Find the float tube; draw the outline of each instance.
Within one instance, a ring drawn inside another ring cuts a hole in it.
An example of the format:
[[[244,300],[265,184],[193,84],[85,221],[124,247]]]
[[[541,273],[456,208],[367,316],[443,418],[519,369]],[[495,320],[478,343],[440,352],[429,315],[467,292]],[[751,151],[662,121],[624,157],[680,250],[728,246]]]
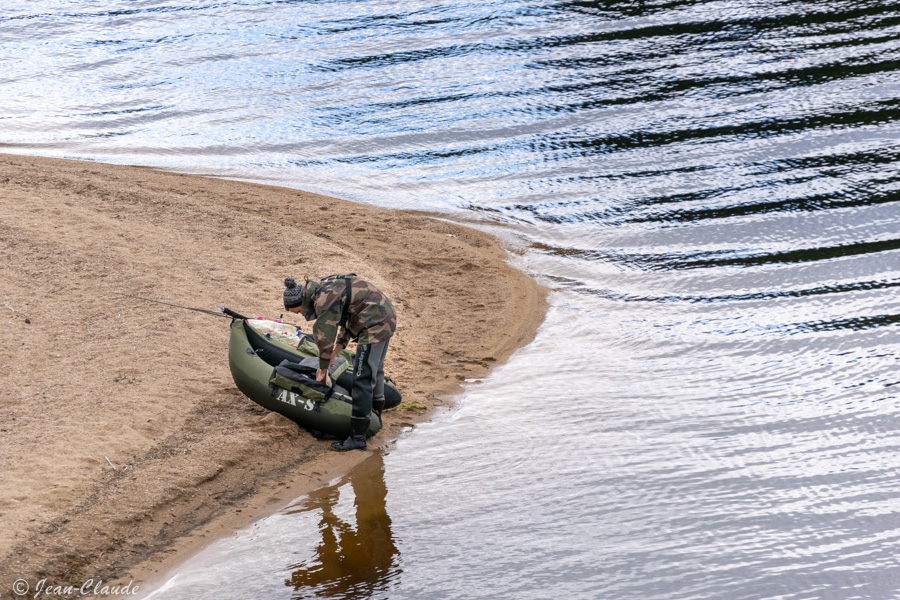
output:
[[[315,381],[315,372],[318,365],[318,350],[311,335],[301,332],[297,326],[268,320],[245,318],[226,310],[232,317],[229,344],[229,365],[235,384],[250,400],[271,411],[284,415],[317,436],[327,435],[344,439],[350,432],[352,372],[353,354],[345,349],[339,356],[330,372],[335,385],[331,388]],[[400,394],[393,382],[386,378],[385,385],[386,409],[400,404]],[[370,437],[378,432],[382,426],[380,414],[373,410],[366,436]]]

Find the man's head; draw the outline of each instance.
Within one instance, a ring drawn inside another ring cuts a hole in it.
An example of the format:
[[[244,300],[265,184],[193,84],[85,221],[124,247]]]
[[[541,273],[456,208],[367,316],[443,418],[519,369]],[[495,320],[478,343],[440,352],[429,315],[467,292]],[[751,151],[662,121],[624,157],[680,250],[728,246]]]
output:
[[[283,295],[284,307],[291,312],[297,312],[303,303],[303,286],[298,285],[293,277],[287,277],[284,281],[285,288]]]
[[[312,298],[318,286],[318,282],[307,280],[305,285],[298,285],[293,277],[288,277],[284,280],[285,288],[283,295],[283,300],[285,309],[292,313],[301,313],[307,321],[312,320],[316,316]]]

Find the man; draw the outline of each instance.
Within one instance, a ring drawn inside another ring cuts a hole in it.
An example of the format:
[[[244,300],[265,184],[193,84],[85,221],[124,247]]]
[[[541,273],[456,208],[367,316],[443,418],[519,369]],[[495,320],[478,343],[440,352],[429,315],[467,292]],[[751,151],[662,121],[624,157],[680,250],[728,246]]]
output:
[[[351,274],[325,277],[321,281],[309,280],[301,286],[291,277],[286,278],[283,296],[285,309],[293,313],[300,313],[308,321],[313,321],[313,334],[319,353],[318,381],[325,382],[328,369],[352,338],[358,343],[354,364],[354,383],[351,391],[352,401],[350,436],[342,442],[333,442],[332,447],[339,451],[365,448],[368,425],[373,406],[379,410],[384,404],[384,361],[390,338],[396,329],[396,317],[391,301],[370,282]]]

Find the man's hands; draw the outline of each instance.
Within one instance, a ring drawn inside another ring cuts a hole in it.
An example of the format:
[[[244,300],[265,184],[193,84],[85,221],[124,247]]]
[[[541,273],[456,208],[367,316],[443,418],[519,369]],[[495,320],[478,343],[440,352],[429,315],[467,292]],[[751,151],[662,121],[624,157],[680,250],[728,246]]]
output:
[[[337,358],[339,353],[344,349],[344,344],[336,343],[333,350],[331,358],[329,362],[329,370],[334,366],[334,363]],[[321,369],[317,369],[316,380],[323,383],[329,383],[326,381],[328,372],[329,371]]]

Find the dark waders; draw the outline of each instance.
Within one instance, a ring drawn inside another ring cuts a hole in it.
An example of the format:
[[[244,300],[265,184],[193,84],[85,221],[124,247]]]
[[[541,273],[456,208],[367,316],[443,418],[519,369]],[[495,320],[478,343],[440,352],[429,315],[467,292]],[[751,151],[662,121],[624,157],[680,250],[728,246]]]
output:
[[[352,399],[351,427],[350,436],[342,442],[333,442],[332,447],[337,450],[363,449],[366,447],[365,434],[369,424],[370,414],[373,408],[380,413],[384,405],[384,362],[388,346],[389,340],[372,344],[362,344],[358,346],[354,362],[354,383],[351,391]]]

